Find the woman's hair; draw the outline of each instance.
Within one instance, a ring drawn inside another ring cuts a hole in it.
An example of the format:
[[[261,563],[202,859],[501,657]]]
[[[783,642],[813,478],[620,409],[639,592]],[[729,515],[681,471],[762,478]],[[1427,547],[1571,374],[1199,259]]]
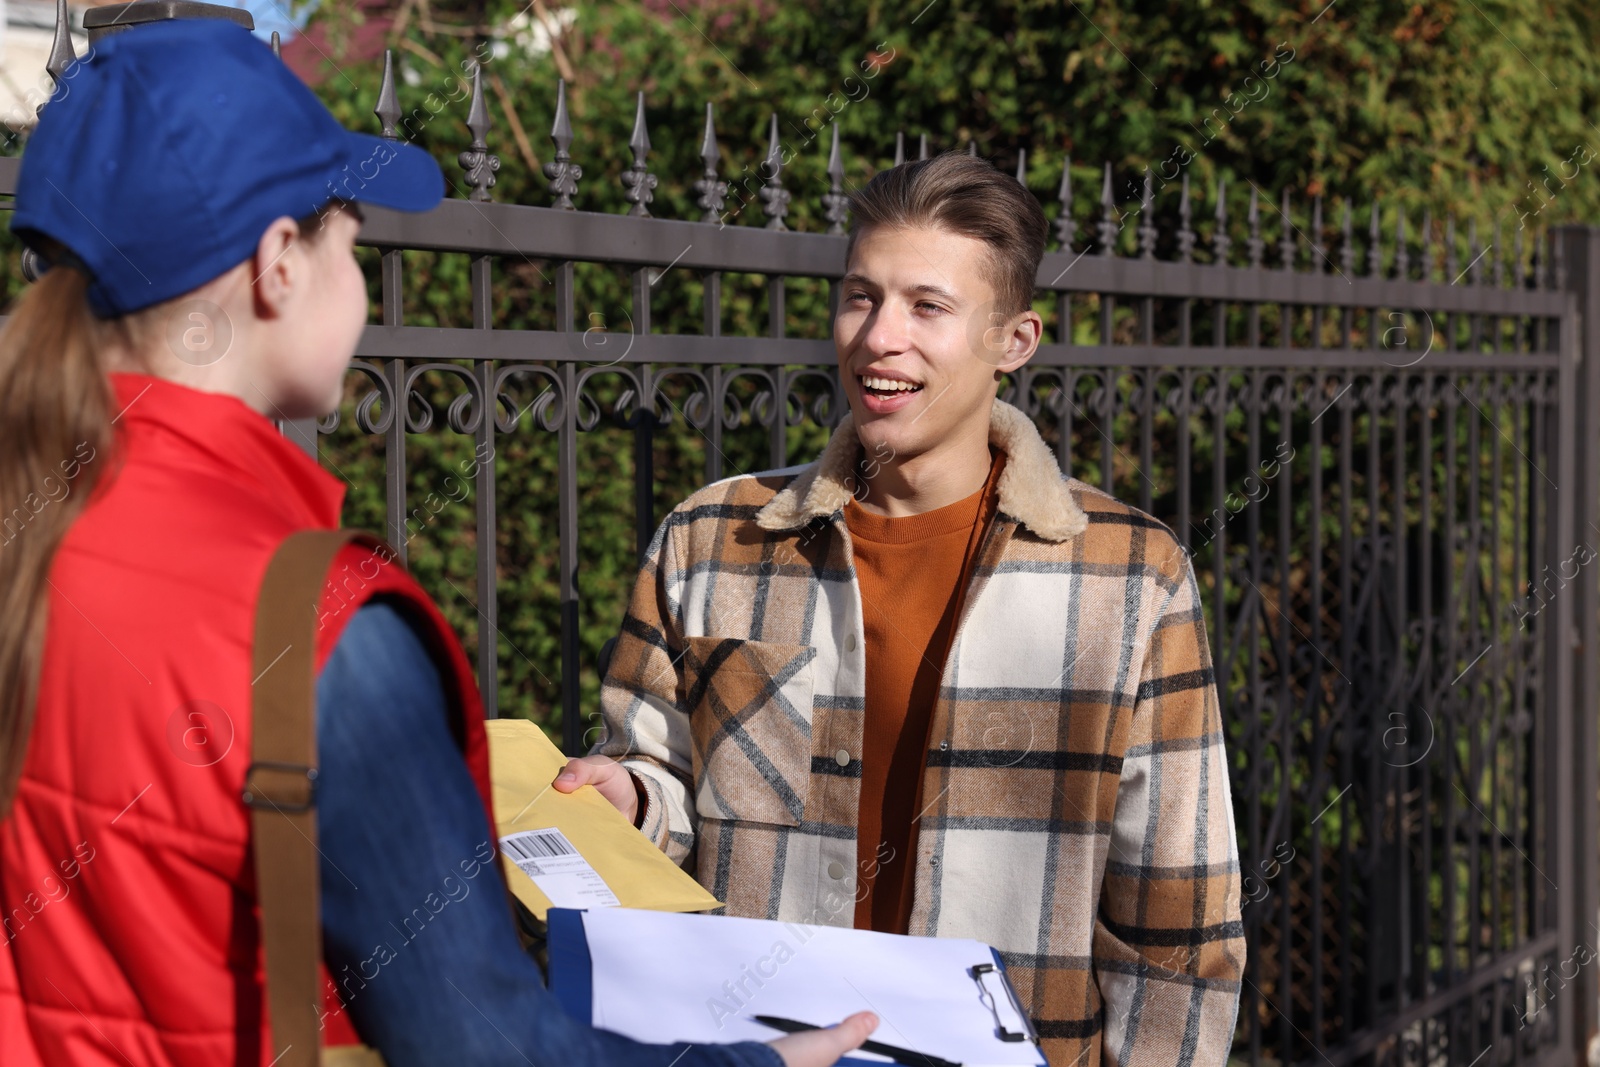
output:
[[[163,323],[182,296],[121,317],[98,319],[88,300],[88,277],[64,263],[49,269],[17,299],[0,335],[0,617],[6,621],[0,628],[0,817],[9,812],[16,793],[34,717],[47,622],[51,565],[68,529],[86,505],[112,455],[113,396],[100,355],[111,346],[137,355],[160,343]],[[312,245],[322,237],[324,218],[339,201],[299,221],[303,240]]]
[[[17,787],[33,719],[45,634],[51,562],[69,527],[92,492],[108,454],[111,435],[111,391],[98,354],[108,341],[143,340],[138,321],[149,318],[146,313],[109,320],[97,320],[87,300],[88,277],[74,268],[61,266],[50,269],[17,300],[0,336],[0,614],[8,623],[0,629],[0,814],[9,811]]]
[[[995,293],[996,310],[1009,316],[1031,307],[1036,276],[1046,243],[1047,221],[1036,198],[1014,178],[999,171],[987,161],[954,151],[923,160],[908,162],[879,173],[850,197],[852,218],[846,258],[847,262],[862,232],[878,226],[936,228],[985,242],[989,252],[989,281]]]

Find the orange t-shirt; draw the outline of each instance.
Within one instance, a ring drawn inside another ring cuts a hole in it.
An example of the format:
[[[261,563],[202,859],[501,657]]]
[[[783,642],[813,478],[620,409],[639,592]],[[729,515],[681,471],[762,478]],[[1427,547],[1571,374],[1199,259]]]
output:
[[[866,674],[858,839],[856,928],[906,934],[911,911],[919,797],[931,715],[938,695],[945,659],[978,548],[996,509],[995,486],[1005,457],[991,448],[991,470],[983,488],[961,501],[918,515],[893,518],[870,513],[852,499],[844,507],[862,601]]]

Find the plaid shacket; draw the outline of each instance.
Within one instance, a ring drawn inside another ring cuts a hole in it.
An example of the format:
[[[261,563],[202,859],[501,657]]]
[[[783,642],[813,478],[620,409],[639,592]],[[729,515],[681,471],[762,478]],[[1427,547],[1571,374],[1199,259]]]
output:
[[[998,948],[1052,1064],[1223,1065],[1231,1043],[1244,961],[1238,862],[1218,703],[1196,582],[1187,556],[1166,526],[1060,471],[1054,456],[1026,415],[996,400],[989,439],[1008,456],[998,487],[999,513],[981,547],[932,715],[923,774],[910,933],[978,939]],[[715,482],[676,507],[654,536],[602,688],[606,737],[593,751],[620,759],[644,784],[643,831],[737,915],[845,927],[853,924],[865,680],[862,611],[844,513],[860,445],[847,417],[813,465]]]

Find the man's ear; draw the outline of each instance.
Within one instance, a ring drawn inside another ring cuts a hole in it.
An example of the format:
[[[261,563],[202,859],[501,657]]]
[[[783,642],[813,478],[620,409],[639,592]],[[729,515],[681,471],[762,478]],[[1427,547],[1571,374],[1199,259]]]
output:
[[[303,266],[296,247],[301,239],[298,224],[286,215],[272,221],[260,238],[251,265],[253,298],[258,314],[265,318],[282,314],[298,285],[303,284]]]
[[[1038,313],[1030,308],[1019,315],[1014,321],[1006,339],[1003,358],[994,364],[997,374],[1010,373],[1018,369],[1031,359],[1042,339],[1042,319]]]

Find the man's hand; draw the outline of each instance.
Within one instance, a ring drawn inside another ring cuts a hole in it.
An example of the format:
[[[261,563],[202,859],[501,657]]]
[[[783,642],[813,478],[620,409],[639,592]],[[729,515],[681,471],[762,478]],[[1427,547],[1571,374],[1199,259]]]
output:
[[[591,785],[632,823],[638,824],[639,796],[632,775],[616,761],[607,756],[593,755],[571,759],[554,780],[553,785],[558,792],[570,793],[585,785]]]
[[[878,1026],[878,1017],[870,1012],[861,1012],[848,1017],[835,1027],[802,1032],[769,1042],[770,1046],[781,1055],[787,1067],[830,1067],[844,1054],[859,1047]]]

